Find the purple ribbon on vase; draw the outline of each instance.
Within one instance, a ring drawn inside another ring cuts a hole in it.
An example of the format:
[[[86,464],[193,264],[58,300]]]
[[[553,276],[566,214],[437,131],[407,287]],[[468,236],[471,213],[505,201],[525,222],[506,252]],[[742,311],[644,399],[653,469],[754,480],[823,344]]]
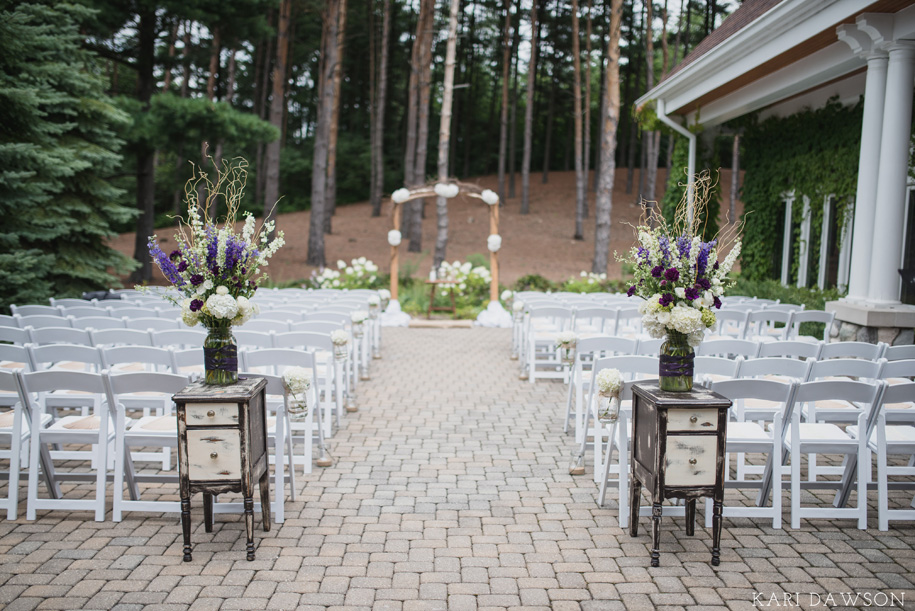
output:
[[[237,347],[233,344],[217,348],[208,348],[204,347],[204,361],[206,370],[237,371],[238,366],[237,355]]]
[[[694,353],[682,356],[668,355],[661,354],[659,358],[659,375],[663,377],[676,377],[687,376],[692,377],[694,369]]]

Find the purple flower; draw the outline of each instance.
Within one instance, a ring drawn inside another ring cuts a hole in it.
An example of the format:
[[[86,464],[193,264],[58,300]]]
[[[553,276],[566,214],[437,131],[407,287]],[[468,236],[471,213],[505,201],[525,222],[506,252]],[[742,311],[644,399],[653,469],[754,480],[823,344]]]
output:
[[[176,249],[177,250],[174,250],[170,253],[169,258],[171,261],[175,261],[182,258],[182,254],[180,250]]]
[[[720,309],[722,305],[722,303],[718,297],[716,295],[713,300],[713,304],[716,309]]]
[[[666,307],[672,303],[674,299],[673,295],[669,293],[664,293],[659,299],[659,305],[662,307]]]
[[[667,280],[661,280],[660,285],[661,287],[665,287],[668,283]]]
[[[176,270],[180,273],[182,273],[187,269],[188,265],[187,261],[182,260],[178,265]]]
[[[719,263],[720,262],[716,261],[713,266],[713,270],[718,270],[719,268]]]
[[[150,238],[148,245],[150,255],[160,269],[167,280],[177,287],[183,287],[187,282],[181,277],[174,263],[161,249],[155,239]]]
[[[711,286],[711,281],[706,278],[700,278],[695,282],[701,289],[706,290],[710,290]]]
[[[701,244],[699,254],[697,258],[697,273],[700,275],[705,273],[708,262],[708,257],[712,248],[717,244],[717,240],[713,240],[709,242]]]
[[[669,239],[666,235],[659,238],[659,245],[663,256],[663,260],[665,263],[669,261],[670,257]]]
[[[193,312],[197,312],[203,307],[204,303],[203,300],[195,299],[190,302],[189,309]]]
[[[690,287],[685,290],[685,295],[687,299],[691,301],[697,299],[699,296],[699,290],[694,287]]]
[[[677,239],[677,246],[680,258],[684,259],[689,257],[691,245],[691,239],[687,236],[682,236]]]
[[[204,282],[204,278],[203,275],[199,274],[194,274],[190,277],[190,281],[193,286],[198,286]]]
[[[663,267],[659,265],[660,266],[655,266],[651,271],[651,275],[656,278],[660,278],[664,272]]]
[[[668,268],[664,274],[666,279],[670,282],[674,282],[678,280],[680,276],[679,271],[675,268]]]
[[[636,290],[636,285],[631,285],[633,286],[630,286],[627,292],[627,297],[632,297],[634,294]]]

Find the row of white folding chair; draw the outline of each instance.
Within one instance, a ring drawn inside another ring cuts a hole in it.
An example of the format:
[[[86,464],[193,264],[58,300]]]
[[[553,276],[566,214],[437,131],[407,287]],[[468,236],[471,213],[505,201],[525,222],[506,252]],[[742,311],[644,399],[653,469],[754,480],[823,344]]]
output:
[[[774,306],[764,309],[743,310],[725,307],[715,313],[719,326],[713,336],[730,337],[745,339],[759,339],[767,341],[797,339],[805,338],[801,341],[828,341],[830,329],[835,317],[834,312],[811,310],[794,310],[795,306]],[[821,339],[800,334],[800,326],[805,323],[819,323],[824,325],[824,333]]]
[[[144,309],[138,309],[128,312],[116,311],[110,316],[61,316],[41,315],[4,317],[0,322],[0,326],[11,327],[23,329],[30,327],[35,328],[75,328],[84,329],[92,327],[99,328],[176,328],[179,323],[178,313],[173,310],[167,311]],[[133,321],[143,321],[142,323]]]
[[[120,520],[123,509],[149,511],[179,511],[178,502],[140,501],[137,484],[141,479],[178,482],[174,475],[137,476],[130,449],[141,447],[175,447],[177,440],[175,415],[146,416],[135,423],[126,417],[125,398],[135,399],[139,392],[156,402],[170,401],[170,397],[188,384],[188,378],[179,375],[147,372],[119,374],[57,371],[18,374],[21,404],[34,422],[41,414],[40,395],[62,390],[94,394],[104,398],[91,417],[71,416],[30,431],[30,450],[27,518],[33,520],[38,509],[94,510],[96,521],[105,520],[105,495],[110,447],[114,445],[114,520]],[[92,446],[89,473],[59,472],[55,470],[47,448],[53,444],[75,444]],[[58,482],[65,480],[95,481],[95,498],[91,500],[63,498]],[[277,501],[273,506],[281,522],[283,490],[280,477],[281,467],[277,467]],[[281,408],[278,420],[280,424],[269,427],[268,434],[284,438],[282,419],[286,417]],[[38,480],[42,475],[49,484],[49,498],[38,498]],[[283,443],[278,443],[278,465],[284,465],[282,449]],[[125,478],[130,500],[123,499]],[[238,509],[224,506],[220,510]]]

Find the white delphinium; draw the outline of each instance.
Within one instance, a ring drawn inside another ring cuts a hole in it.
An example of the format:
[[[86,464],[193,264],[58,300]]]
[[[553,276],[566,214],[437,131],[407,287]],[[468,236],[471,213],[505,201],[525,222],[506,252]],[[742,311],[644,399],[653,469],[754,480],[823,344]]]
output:
[[[720,266],[718,272],[718,276],[722,278],[727,276],[730,272],[740,253],[741,249],[741,243],[738,239],[734,244],[728,255]]]
[[[487,240],[487,246],[489,251],[494,253],[499,251],[501,247],[502,243],[502,237],[498,234],[491,234]]]
[[[497,194],[493,191],[489,189],[484,189],[481,194],[481,199],[487,204],[491,206],[496,204],[499,202],[499,198]]]
[[[242,237],[246,242],[250,242],[254,236],[254,234],[256,227],[256,220],[254,216],[249,213],[245,215],[245,220],[242,233]]]

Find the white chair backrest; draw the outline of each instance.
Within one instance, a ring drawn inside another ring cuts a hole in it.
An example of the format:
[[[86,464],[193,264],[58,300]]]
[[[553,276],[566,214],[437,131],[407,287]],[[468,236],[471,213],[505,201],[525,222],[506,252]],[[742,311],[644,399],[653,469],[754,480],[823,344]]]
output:
[[[89,300],[74,298],[63,298],[59,299],[51,297],[49,300],[50,305],[54,307],[62,307],[66,308],[73,307],[94,306],[105,307],[103,306],[99,306],[99,302],[95,299]]]
[[[795,311],[792,320],[792,324],[789,330],[788,338],[797,337],[800,333],[800,325],[806,323],[815,323],[824,324],[824,332],[821,338],[824,342],[828,340],[831,327],[835,317],[835,313],[818,310],[802,311]]]
[[[757,358],[761,343],[748,340],[738,339],[726,339],[716,339],[703,341],[695,350],[696,356],[713,356],[732,357],[741,356],[745,358]]]
[[[304,321],[302,322],[292,323],[290,326],[292,331],[298,331],[328,334],[336,330],[344,330],[346,326],[342,323],[314,321]]]
[[[788,312],[773,311],[768,309],[748,311],[744,333],[744,339],[754,335],[768,335],[770,330],[775,330],[774,324],[783,324],[784,326],[779,333],[773,333],[771,337],[785,338],[791,323],[792,313]]]
[[[857,381],[833,380],[804,381],[798,385],[794,400],[794,410],[801,404],[823,401],[840,401],[852,403],[860,407],[866,414],[866,438],[870,437],[886,386],[885,382],[879,381],[872,383]],[[830,410],[825,410],[817,414],[819,421],[824,415],[828,416]]]
[[[787,304],[780,303],[772,305],[768,305],[764,308],[768,311],[793,312],[800,312],[805,310],[805,305],[801,304]]]
[[[176,319],[143,317],[145,318],[133,318],[125,317],[124,320],[126,328],[144,331],[150,331],[177,330],[181,328],[181,323]]]
[[[19,345],[23,345],[29,342],[30,338],[28,329],[24,329],[2,326],[0,326],[0,342],[8,342]]]
[[[350,314],[337,313],[320,310],[305,315],[304,320],[308,322],[333,322],[345,325],[350,324],[351,320]]]
[[[112,317],[101,317],[97,316],[95,317],[74,318],[73,323],[73,327],[79,329],[94,329],[98,330],[103,329],[121,329],[126,328],[124,319]]]
[[[775,342],[761,342],[757,356],[761,358],[772,357],[809,358],[815,359],[819,357],[822,344],[799,341],[779,341]]]
[[[14,304],[10,306],[11,313],[15,316],[16,314],[23,317],[32,316],[63,316],[62,309],[56,306],[44,305],[26,305],[18,306]]]
[[[882,356],[889,361],[892,361],[908,359],[915,359],[915,345],[900,345],[896,346],[888,346]]]
[[[206,337],[206,331],[196,329],[184,328],[184,329],[156,331],[151,332],[151,345],[162,347],[184,348],[187,347],[201,347]]]
[[[130,365],[153,366],[169,372],[177,372],[177,366],[175,362],[174,353],[172,349],[149,346],[113,346],[100,349],[104,369],[112,370],[119,365]]]
[[[27,347],[19,345],[4,344],[0,344],[0,367],[7,370],[24,368],[28,371],[35,370],[31,359],[31,355]]]
[[[739,356],[735,359],[716,356],[695,356],[693,365],[695,376],[721,376],[729,378],[736,378],[738,374],[740,364],[743,358]]]
[[[93,345],[98,346],[123,345],[130,345],[153,346],[153,341],[149,332],[144,330],[129,329],[123,328],[118,328],[114,329],[108,329],[90,330]]]
[[[615,332],[616,335],[622,335],[626,333],[638,333],[641,329],[641,314],[637,307],[619,307],[617,315],[617,324]]]
[[[16,315],[20,328],[24,328],[28,326],[35,328],[56,327],[54,328],[65,327],[72,327],[72,319],[63,316],[43,315],[34,315],[24,316]]]
[[[236,339],[238,347],[244,349],[250,349],[254,348],[263,349],[274,347],[274,332],[267,333],[243,329],[233,330],[233,334]]]
[[[62,390],[105,395],[105,387],[102,374],[100,373],[59,370],[48,370],[22,374],[23,389],[28,396],[34,393],[43,393]]]
[[[817,358],[820,360],[824,360],[836,358],[854,358],[875,361],[879,359],[883,356],[886,346],[884,343],[871,344],[866,342],[849,341],[845,342],[834,342],[823,345],[820,354]]]
[[[882,379],[901,378],[915,378],[915,358],[895,361],[886,361],[883,366],[880,375]]]
[[[133,306],[135,307],[124,307],[112,310],[112,316],[131,318],[148,318],[153,317],[158,318],[159,313],[157,308],[139,307]]]
[[[826,378],[834,378],[839,377],[864,379],[873,381],[880,378],[882,369],[886,361],[882,359],[878,361],[872,361],[850,358],[838,358],[824,361],[818,360],[812,363],[807,380],[811,381]]]
[[[62,312],[64,316],[71,316],[76,319],[88,317],[110,317],[111,313],[110,309],[102,307],[83,305],[85,306],[77,306],[63,307]]]
[[[308,332],[288,332],[286,333],[279,333],[274,336],[274,344],[277,349],[286,348],[294,348],[315,349],[333,352],[333,344],[329,334],[314,333]]]
[[[637,354],[647,356],[659,356],[661,347],[665,340],[664,338],[642,338],[638,343]]]
[[[657,357],[645,356],[612,356],[596,359],[592,368],[596,373],[605,368],[613,368],[618,369],[624,380],[641,380],[654,378],[658,378],[659,366],[659,360]]]
[[[638,343],[638,339],[612,336],[600,336],[596,337],[591,337],[578,340],[576,348],[577,354],[582,355],[593,354],[598,356],[625,355],[632,355],[636,354]]]
[[[902,384],[887,385],[883,393],[883,405],[887,406],[895,404],[911,404],[915,399],[915,382],[900,383]],[[915,422],[910,421],[909,424],[915,424]]]
[[[243,366],[246,371],[251,371],[257,368],[267,368],[269,373],[281,376],[285,369],[291,367],[302,367],[313,371],[313,380],[317,381],[316,360],[312,352],[291,349],[276,348],[272,349],[266,349],[243,351],[242,356]]]
[[[99,349],[91,346],[68,344],[53,344],[44,346],[28,345],[32,365],[36,371],[52,369],[57,369],[59,364],[66,364],[72,366],[76,364],[82,364],[90,370],[99,371],[103,370],[103,361]]]
[[[743,360],[738,370],[738,378],[754,378],[766,376],[780,376],[804,382],[809,374],[809,370],[814,360],[810,359],[804,361],[797,359],[778,357],[769,357]]]
[[[93,345],[89,331],[82,329],[76,329],[69,327],[47,327],[43,328],[29,328],[30,343],[42,345],[63,343],[89,346]]]
[[[740,338],[744,337],[748,312],[731,309],[722,309],[715,312],[716,319],[718,324],[717,334],[719,335]]]
[[[302,312],[297,309],[284,308],[286,309],[262,309],[258,316],[258,320],[277,321],[288,323],[293,322],[297,322],[302,320]]]
[[[272,320],[257,318],[245,324],[245,330],[267,333],[272,332],[281,333],[289,331],[289,323],[285,321]]]
[[[733,401],[735,405],[731,408],[742,414],[745,419],[756,420],[761,417],[768,418],[773,410],[767,409],[757,412],[750,408],[748,413],[747,406],[740,403],[748,399],[770,403],[773,407],[778,404],[784,413],[793,403],[794,395],[799,384],[798,382],[782,382],[773,380],[755,379],[736,379],[718,381],[711,384],[711,390],[724,396]]]
[[[576,329],[582,326],[589,326],[595,329],[599,332],[608,333],[615,332],[618,313],[618,309],[614,308],[583,306],[574,308],[574,325]]]

